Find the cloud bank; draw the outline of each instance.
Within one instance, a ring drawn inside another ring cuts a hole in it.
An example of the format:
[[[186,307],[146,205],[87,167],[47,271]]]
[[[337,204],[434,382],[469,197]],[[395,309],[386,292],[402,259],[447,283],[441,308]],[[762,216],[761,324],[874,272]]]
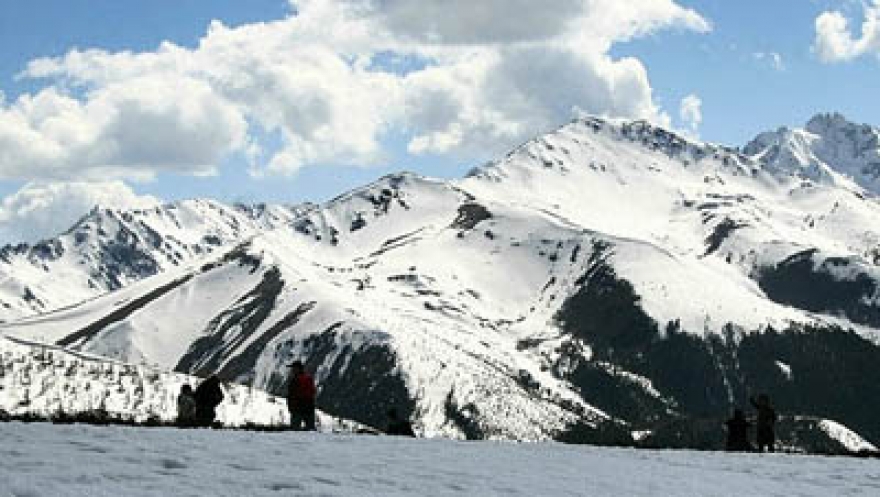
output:
[[[614,59],[609,53],[612,45],[667,29],[706,32],[712,28],[705,18],[671,0],[643,0],[637,3],[608,0],[561,0],[552,5],[528,0],[303,0],[294,3],[288,19],[229,28],[215,21],[195,48],[186,48],[167,42],[150,52],[110,52],[102,50],[72,50],[61,57],[32,60],[19,76],[43,85],[38,91],[0,100],[0,179],[52,180],[149,179],[162,172],[198,175],[213,174],[218,163],[239,156],[255,175],[290,175],[305,165],[371,165],[387,160],[386,143],[390,135],[404,136],[411,154],[449,154],[483,158],[568,119],[576,112],[649,119],[666,124],[670,117],[655,104],[645,66],[635,58]]]

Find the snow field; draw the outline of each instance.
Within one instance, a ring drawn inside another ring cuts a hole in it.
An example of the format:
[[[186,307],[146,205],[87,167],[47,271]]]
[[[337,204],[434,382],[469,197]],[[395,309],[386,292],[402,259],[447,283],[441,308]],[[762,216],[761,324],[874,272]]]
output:
[[[270,496],[279,495],[357,497],[386,496],[644,496],[778,496],[877,495],[880,490],[880,472],[875,461],[843,458],[614,449],[544,443],[530,444],[399,439],[388,437],[294,433],[268,433],[192,430],[7,423],[0,425],[0,497],[84,496]]]

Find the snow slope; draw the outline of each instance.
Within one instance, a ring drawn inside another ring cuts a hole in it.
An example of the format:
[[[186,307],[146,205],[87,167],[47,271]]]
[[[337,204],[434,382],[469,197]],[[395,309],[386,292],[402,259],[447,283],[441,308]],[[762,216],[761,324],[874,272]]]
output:
[[[321,407],[333,414],[379,427],[390,405],[417,419],[428,436],[630,443],[634,433],[648,439],[682,441],[680,419],[708,419],[717,433],[718,420],[756,391],[770,391],[788,414],[836,420],[876,444],[880,437],[874,418],[880,378],[868,365],[880,361],[880,251],[880,204],[853,182],[824,182],[725,147],[693,141],[647,123],[584,118],[531,141],[458,181],[443,181],[410,174],[391,175],[325,203],[268,224],[237,245],[222,245],[98,299],[0,326],[0,333],[195,375],[213,374],[274,393],[283,391],[287,363],[300,357],[318,374]],[[841,395],[835,378],[846,378],[850,388]]]
[[[839,441],[849,450],[855,453],[863,451],[869,451],[876,452],[877,448],[872,444],[866,441],[861,437],[844,426],[830,420],[822,420],[820,424],[821,429],[825,431],[834,439]]]
[[[474,172],[462,185],[473,194],[499,201],[512,200],[576,228],[612,236],[620,254],[615,261],[615,269],[634,284],[649,314],[664,322],[682,318],[685,330],[701,332],[707,319],[709,331],[715,331],[730,321],[751,330],[765,324],[810,319],[795,309],[775,305],[753,281],[758,269],[778,262],[801,249],[817,249],[820,253],[865,258],[880,244],[880,233],[873,228],[880,206],[844,188],[807,182],[787,171],[782,172],[729,149],[689,140],[643,122],[608,122],[594,118],[576,122],[518,148],[502,160]],[[698,302],[686,297],[698,286],[711,293]]]
[[[876,476],[876,461],[808,456],[731,454],[682,451],[657,451],[566,446],[557,444],[473,443],[440,440],[413,440],[385,437],[160,429],[139,429],[110,427],[32,425],[1,423],[0,436],[5,442],[0,449],[0,496],[186,496],[209,495],[221,496],[316,495],[353,497],[421,495],[440,496],[658,496],[733,496],[752,495],[789,497],[837,495],[875,495],[880,489]]]

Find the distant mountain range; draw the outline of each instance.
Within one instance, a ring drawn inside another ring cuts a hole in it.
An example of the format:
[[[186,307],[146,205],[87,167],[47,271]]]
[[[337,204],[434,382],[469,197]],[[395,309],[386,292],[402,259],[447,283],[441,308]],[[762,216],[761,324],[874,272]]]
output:
[[[55,238],[32,245],[24,244],[4,246],[0,251],[0,320],[9,321],[25,316],[39,314],[117,290],[130,283],[182,265],[239,243],[261,232],[289,224],[307,206],[229,206],[210,200],[189,200],[148,209],[120,210],[95,207],[66,232]]]
[[[328,413],[379,427],[389,406],[412,416],[427,435],[677,446],[718,446],[720,421],[755,392],[768,392],[785,418],[781,438],[792,447],[813,448],[855,438],[867,445],[880,442],[876,413],[880,407],[880,230],[879,129],[850,123],[838,115],[819,115],[803,129],[763,133],[741,150],[700,142],[645,122],[582,118],[527,143],[459,180],[443,181],[406,173],[388,176],[321,205],[242,207],[201,200],[130,212],[96,208],[67,233],[34,246],[7,247],[0,253],[2,334],[52,343],[74,350],[196,375],[214,374],[277,394],[283,392],[287,363],[299,357],[318,373],[320,406]]]

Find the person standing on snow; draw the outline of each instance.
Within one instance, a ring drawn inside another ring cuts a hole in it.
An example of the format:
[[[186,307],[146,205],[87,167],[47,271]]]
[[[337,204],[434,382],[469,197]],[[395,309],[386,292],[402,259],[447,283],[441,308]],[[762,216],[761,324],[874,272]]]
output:
[[[775,424],[777,420],[777,416],[776,412],[771,405],[768,395],[764,394],[760,394],[757,398],[751,398],[750,402],[757,411],[757,446],[759,452],[763,452],[766,446],[768,452],[774,452],[775,447]]]
[[[388,425],[385,432],[387,435],[398,436],[402,436],[415,438],[416,436],[411,423],[406,419],[401,419],[396,408],[392,408],[387,411],[388,421]]]
[[[732,418],[725,422],[727,432],[726,451],[738,451],[743,452],[753,450],[748,438],[748,431],[752,424],[745,418],[744,412],[740,409],[735,409]]]
[[[196,403],[196,421],[198,426],[209,427],[214,423],[216,416],[216,409],[224,399],[224,395],[221,387],[219,378],[215,375],[211,375],[196,388],[194,395]]]
[[[288,384],[287,404],[293,429],[299,431],[315,431],[316,387],[312,376],[305,371],[304,364],[298,360],[289,365],[291,372]]]
[[[181,386],[180,393],[177,400],[177,424],[183,427],[194,426],[196,422],[196,410],[197,404],[194,396],[192,387],[188,383]]]

